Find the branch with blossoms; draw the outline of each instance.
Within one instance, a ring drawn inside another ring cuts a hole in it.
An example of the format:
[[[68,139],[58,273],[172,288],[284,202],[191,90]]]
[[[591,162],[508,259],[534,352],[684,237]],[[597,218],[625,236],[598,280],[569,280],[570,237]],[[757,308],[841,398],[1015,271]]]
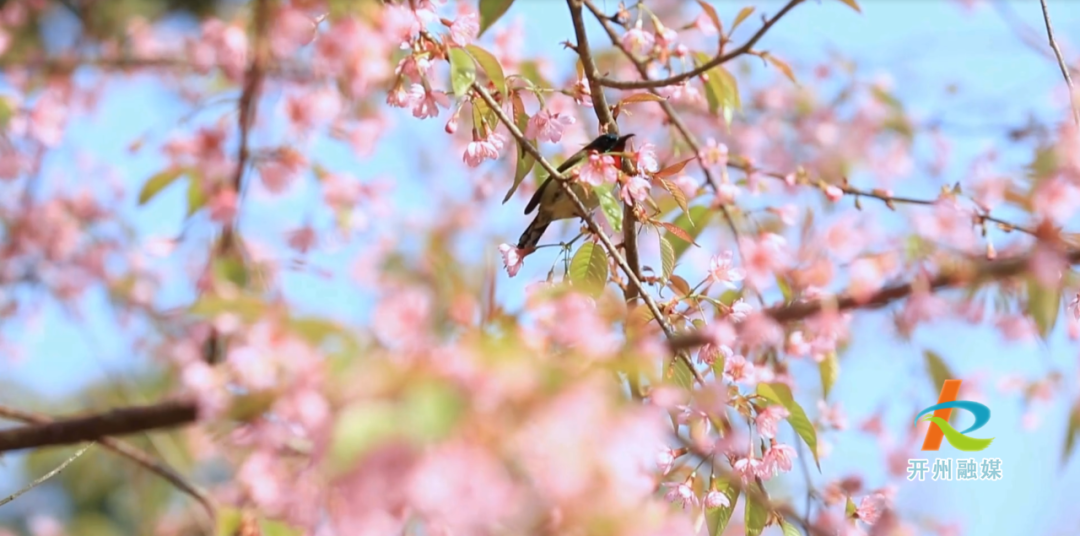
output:
[[[799,321],[827,311],[841,311],[853,309],[874,309],[883,307],[919,292],[928,292],[957,287],[974,282],[1003,280],[1020,275],[1031,267],[1037,258],[1036,252],[1026,256],[988,261],[984,261],[979,265],[944,271],[933,277],[887,286],[866,297],[857,297],[847,293],[830,297],[805,301],[767,309],[759,313],[780,324]],[[705,329],[679,336],[672,340],[670,346],[675,352],[712,343],[716,335]],[[1080,264],[1080,249],[1071,249],[1061,253],[1061,257],[1068,264]]]
[[[633,81],[622,81],[604,77],[600,77],[596,80],[600,85],[616,89],[651,89],[674,85],[702,75],[712,69],[747,53],[751,51],[754,45],[786,14],[804,0],[790,0],[774,17],[765,19],[760,29],[740,47],[725,54],[721,52],[708,61],[693,69],[664,79]]]
[[[656,303],[646,291],[639,277],[603,231],[596,223],[583,203],[570,186],[570,180],[549,163],[517,127],[511,119],[507,117],[493,97],[481,86],[474,82],[470,88],[479,95],[491,109],[525,151],[534,157],[536,161],[564,191],[580,213],[584,215],[584,219],[591,232],[600,240],[609,256],[614,259],[638,292],[668,338],[674,337],[674,333]],[[679,352],[676,357],[689,367],[698,383],[705,385],[704,379],[694,369],[688,355]]]

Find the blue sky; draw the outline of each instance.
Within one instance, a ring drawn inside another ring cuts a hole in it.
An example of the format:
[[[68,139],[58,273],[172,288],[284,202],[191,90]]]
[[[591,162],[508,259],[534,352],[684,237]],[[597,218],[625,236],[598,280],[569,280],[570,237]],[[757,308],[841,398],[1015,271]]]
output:
[[[1051,97],[1062,85],[1057,66],[1020,43],[992,7],[985,5],[969,15],[952,2],[866,0],[861,15],[835,0],[822,0],[797,7],[759,44],[799,67],[835,49],[856,60],[865,74],[890,73],[896,93],[915,111],[959,125],[1020,124],[1030,110],[1042,118],[1063,117],[1066,109]],[[887,423],[893,435],[902,435],[910,424],[911,411],[934,404],[937,396],[926,376],[921,352],[927,347],[940,353],[961,377],[983,369],[994,378],[1007,371],[1035,378],[1053,367],[1063,373],[1067,393],[1056,400],[1069,400],[1076,394],[1077,350],[1058,329],[1046,344],[1007,344],[991,329],[948,324],[922,327],[909,344],[893,338],[884,312],[861,315],[831,400],[841,400],[854,426],[883,404],[892,406]],[[922,482],[902,487],[900,505],[926,516],[961,521],[967,534],[1066,534],[1058,527],[1075,526],[1080,519],[1071,502],[1080,471],[1075,460],[1062,469],[1059,462],[1067,411],[1063,404],[1048,409],[1037,432],[1020,430],[1020,401],[999,395],[990,383],[986,392],[993,417],[976,435],[996,438],[992,448],[979,454],[1004,460],[1005,480],[997,482]],[[129,192],[128,208],[142,236],[176,235],[182,227],[182,188],[167,192],[147,207],[136,207],[133,199],[143,181],[164,166],[154,150],[131,156],[126,146],[143,132],[166,133],[189,111],[168,92],[142,79],[114,84],[98,114],[72,125],[62,153],[50,158],[49,186],[75,188],[92,179],[65,173],[78,151],[116,168]],[[5,365],[13,377],[47,393],[63,393],[102,376],[105,370],[124,371],[144,365],[146,357],[132,351],[98,296],[87,301],[85,320],[76,322],[50,306],[36,322],[6,329],[26,350],[28,360]],[[406,114],[395,113],[395,130],[380,141],[376,158],[360,161],[338,144],[318,142],[312,152],[332,169],[352,172],[364,180],[383,175],[397,179],[396,204],[418,216],[430,210],[427,177],[412,154],[417,138],[440,147],[445,113],[439,121],[417,122]],[[352,250],[314,256],[312,263],[339,270],[331,281],[293,273],[283,278],[286,295],[304,307],[351,322],[364,322],[370,303],[364,294],[346,288]],[[560,69],[573,67],[572,58],[558,43],[572,36],[564,3],[546,0],[518,0],[506,17],[527,20],[527,52],[548,55]],[[251,235],[274,240],[302,222],[315,190],[301,187],[284,200],[260,201],[244,219]],[[827,478],[860,471],[875,488],[883,476],[881,454],[869,440],[852,433],[828,438],[836,449],[821,465]],[[521,215],[519,199],[500,207],[495,199],[483,214],[475,237],[460,245],[463,254],[490,257],[498,243],[513,241],[527,222]],[[1028,153],[1009,153],[999,137],[985,131],[952,138],[959,162],[996,143],[1009,163],[1023,162]],[[1080,32],[1080,3],[1050,0],[1056,31],[1067,51],[1078,51],[1067,38]],[[500,299],[509,304],[519,304],[525,283],[542,278],[551,264],[531,258],[517,278],[499,280]],[[1036,2],[1014,2],[1011,9],[1042,38],[1041,16]],[[937,183],[915,180],[896,185],[897,194],[933,198]],[[190,289],[174,284],[164,293],[169,304],[180,305],[191,299]],[[727,22],[743,4],[725,1],[714,4]],[[11,484],[12,464],[0,468],[0,483]],[[465,170],[454,170],[444,179],[451,185],[465,177]],[[757,10],[774,13],[781,2],[761,2]],[[589,30],[595,45],[607,39],[594,25]],[[206,237],[205,220],[191,229],[194,237]],[[796,470],[787,480],[796,492],[802,478]],[[744,35],[756,28],[756,14],[739,31]],[[812,391],[800,398],[813,416]],[[951,170],[949,182],[961,179],[964,165]],[[199,117],[216,119],[223,109],[217,106]],[[802,377],[812,385],[817,372],[807,367]],[[938,454],[954,458],[958,453],[946,446]],[[954,83],[960,90],[952,97],[943,88]]]

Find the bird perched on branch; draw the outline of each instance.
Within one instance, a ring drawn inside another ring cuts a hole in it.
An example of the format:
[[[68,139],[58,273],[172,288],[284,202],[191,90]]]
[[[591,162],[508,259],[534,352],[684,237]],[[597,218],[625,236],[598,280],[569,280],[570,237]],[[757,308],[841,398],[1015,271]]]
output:
[[[527,216],[538,208],[537,215],[521,236],[517,248],[523,250],[530,250],[536,247],[550,223],[557,220],[582,217],[569,195],[555,181],[554,177],[549,176],[541,185],[529,201],[524,212]],[[562,175],[589,161],[590,154],[620,153],[624,151],[627,142],[634,134],[625,135],[620,137],[609,133],[605,133],[596,138],[589,144],[562,163],[556,170]],[[595,209],[600,200],[588,185],[576,182],[570,186],[588,210]]]

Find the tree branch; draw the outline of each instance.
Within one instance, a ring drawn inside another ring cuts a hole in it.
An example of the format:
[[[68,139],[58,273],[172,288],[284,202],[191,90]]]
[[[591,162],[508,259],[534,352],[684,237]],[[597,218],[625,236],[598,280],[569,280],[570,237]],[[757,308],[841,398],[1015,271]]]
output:
[[[1032,255],[993,261],[986,261],[973,268],[945,271],[927,281],[914,281],[885,287],[863,300],[859,300],[847,293],[836,296],[775,307],[762,312],[780,324],[803,320],[826,310],[839,311],[854,309],[877,309],[909,296],[919,289],[931,291],[959,286],[972,281],[983,280],[999,280],[1019,275],[1031,264]],[[707,344],[712,340],[709,334],[700,330],[688,333],[670,341],[671,348],[675,350],[683,350]],[[1064,252],[1065,259],[1070,264],[1080,264],[1080,248]]]
[[[1047,33],[1049,43],[1054,53],[1068,89],[1071,110],[1074,123],[1080,129],[1080,111],[1077,107],[1076,102],[1075,90],[1069,69],[1054,36],[1053,30],[1046,0],[1040,0],[1041,7]]]
[[[194,499],[204,508],[209,517],[211,527],[216,522],[216,507],[213,501],[207,493],[188,481],[173,469],[164,463],[154,459],[148,454],[128,443],[115,438],[101,437],[97,441],[105,448],[127,458],[157,475]],[[35,413],[0,405],[0,417],[21,422],[42,425],[48,424],[54,421],[48,417]]]
[[[598,82],[600,76],[592,55],[582,14],[582,0],[567,0],[575,32],[576,50],[581,60],[585,77],[589,84],[593,107],[599,121],[609,133],[618,135],[618,127],[607,103],[603,88]],[[640,264],[637,240],[637,218],[632,204],[623,203],[623,244],[627,263],[640,280]],[[627,302],[633,302],[639,291],[638,286],[628,285],[624,291],[624,297]],[[623,158],[622,165],[624,172],[630,173],[630,164]]]
[[[85,416],[66,419],[57,419],[50,422],[0,430],[0,452],[11,451],[37,447],[70,444],[100,439],[107,436],[117,436],[164,428],[169,428],[189,424],[197,420],[197,407],[193,401],[170,401],[148,406],[133,406]]]
[[[603,86],[619,89],[643,89],[658,88],[673,85],[705,73],[709,70],[750,51],[754,45],[758,42],[777,21],[803,0],[791,0],[773,17],[765,21],[760,29],[746,42],[738,48],[726,54],[719,54],[709,61],[694,69],[661,80],[622,81],[603,77],[598,78],[596,82]]]

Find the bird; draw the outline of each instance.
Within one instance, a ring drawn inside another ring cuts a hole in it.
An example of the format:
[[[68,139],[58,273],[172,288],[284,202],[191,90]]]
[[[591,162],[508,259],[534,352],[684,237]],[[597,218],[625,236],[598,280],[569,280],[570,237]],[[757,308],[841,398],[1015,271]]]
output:
[[[538,209],[536,216],[520,237],[517,247],[520,250],[531,250],[536,247],[545,231],[553,221],[583,216],[562,187],[555,183],[555,177],[549,176],[537,190],[527,204],[523,214],[528,215]],[[605,133],[595,139],[556,168],[560,175],[588,161],[589,153],[620,153],[624,151],[627,141],[635,135],[630,133],[621,137],[611,133]],[[599,203],[599,199],[587,184],[572,183],[571,187],[588,210],[594,209]]]

